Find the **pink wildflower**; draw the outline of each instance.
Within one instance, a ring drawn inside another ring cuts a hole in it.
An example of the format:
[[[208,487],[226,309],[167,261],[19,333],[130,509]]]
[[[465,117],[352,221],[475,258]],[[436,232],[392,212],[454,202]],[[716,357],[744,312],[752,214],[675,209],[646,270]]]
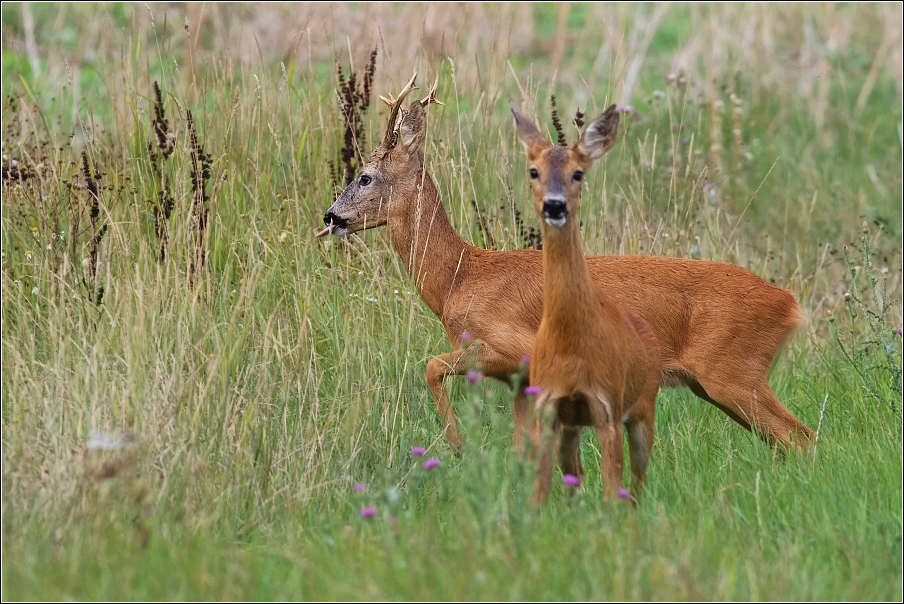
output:
[[[369,519],[375,517],[377,513],[377,508],[373,506],[368,506],[361,509],[360,513],[360,517],[364,519]]]
[[[567,485],[572,486],[579,486],[581,481],[579,477],[571,474],[564,474],[562,478],[563,482]]]

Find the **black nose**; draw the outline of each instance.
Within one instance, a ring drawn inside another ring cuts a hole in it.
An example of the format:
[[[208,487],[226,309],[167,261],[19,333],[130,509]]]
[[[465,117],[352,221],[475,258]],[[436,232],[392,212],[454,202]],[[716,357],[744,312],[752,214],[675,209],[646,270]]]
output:
[[[329,226],[331,225],[343,228],[347,228],[347,221],[341,218],[332,212],[327,211],[323,218],[325,226]]]
[[[568,213],[567,207],[565,201],[558,199],[546,199],[543,204],[543,216],[548,219],[555,220],[565,219],[567,217]]]

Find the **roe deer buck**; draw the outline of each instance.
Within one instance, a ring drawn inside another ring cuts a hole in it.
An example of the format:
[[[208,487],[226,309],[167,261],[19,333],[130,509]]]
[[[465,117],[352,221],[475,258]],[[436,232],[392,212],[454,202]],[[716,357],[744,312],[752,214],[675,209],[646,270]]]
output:
[[[453,230],[425,164],[426,106],[435,101],[436,83],[425,98],[400,111],[403,99],[414,89],[415,74],[396,99],[383,99],[391,108],[385,136],[353,182],[346,187],[323,216],[326,227],[316,235],[343,236],[386,224],[392,246],[401,258],[423,301],[441,320],[454,350],[434,357],[427,363],[426,380],[434,396],[447,438],[455,448],[461,445],[460,431],[444,385],[446,376],[466,374],[469,358],[479,362],[485,375],[510,383],[519,370],[522,358],[530,352],[543,310],[542,253],[536,250],[499,251],[480,249],[466,242]],[[660,345],[664,386],[684,385],[772,445],[808,446],[815,435],[774,396],[766,379],[775,355],[802,320],[800,309],[792,293],[773,286],[743,268],[727,263],[653,256],[588,256],[590,277],[621,304],[637,313],[651,325]],[[515,425],[525,426],[523,385],[516,394]],[[471,345],[460,336],[467,331]]]
[[[518,135],[528,156],[534,209],[540,218],[543,241],[543,312],[530,359],[529,382],[541,390],[536,402],[532,439],[538,460],[533,499],[534,505],[546,501],[551,485],[553,449],[557,447],[561,472],[584,479],[579,454],[582,426],[593,426],[600,443],[602,476],[606,497],[615,497],[623,476],[623,443],[620,423],[625,422],[629,439],[633,502],[639,499],[653,443],[655,402],[662,374],[658,341],[646,321],[608,296],[591,278],[583,252],[579,213],[584,172],[611,149],[617,134],[619,117],[614,104],[589,125],[577,143],[571,147],[555,146],[525,117],[512,108]]]

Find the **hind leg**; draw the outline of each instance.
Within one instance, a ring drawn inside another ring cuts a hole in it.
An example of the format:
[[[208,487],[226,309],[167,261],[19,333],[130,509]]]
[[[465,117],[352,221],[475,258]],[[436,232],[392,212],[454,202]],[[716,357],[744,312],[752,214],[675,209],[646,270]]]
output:
[[[708,377],[690,385],[693,392],[705,400],[715,405],[745,428],[754,430],[758,437],[772,446],[787,450],[794,447],[805,451],[815,441],[815,434],[782,404],[774,394],[765,380],[751,381],[733,379],[715,380]]]

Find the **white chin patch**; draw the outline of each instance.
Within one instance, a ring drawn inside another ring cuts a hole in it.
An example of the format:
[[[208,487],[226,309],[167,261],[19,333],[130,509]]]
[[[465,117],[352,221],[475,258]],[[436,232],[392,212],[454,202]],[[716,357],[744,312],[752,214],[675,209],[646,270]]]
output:
[[[565,217],[553,219],[553,218],[544,217],[544,221],[549,225],[557,228],[561,228],[566,224],[567,220]]]
[[[338,237],[344,237],[348,235],[348,229],[336,226],[332,228],[330,234]]]

